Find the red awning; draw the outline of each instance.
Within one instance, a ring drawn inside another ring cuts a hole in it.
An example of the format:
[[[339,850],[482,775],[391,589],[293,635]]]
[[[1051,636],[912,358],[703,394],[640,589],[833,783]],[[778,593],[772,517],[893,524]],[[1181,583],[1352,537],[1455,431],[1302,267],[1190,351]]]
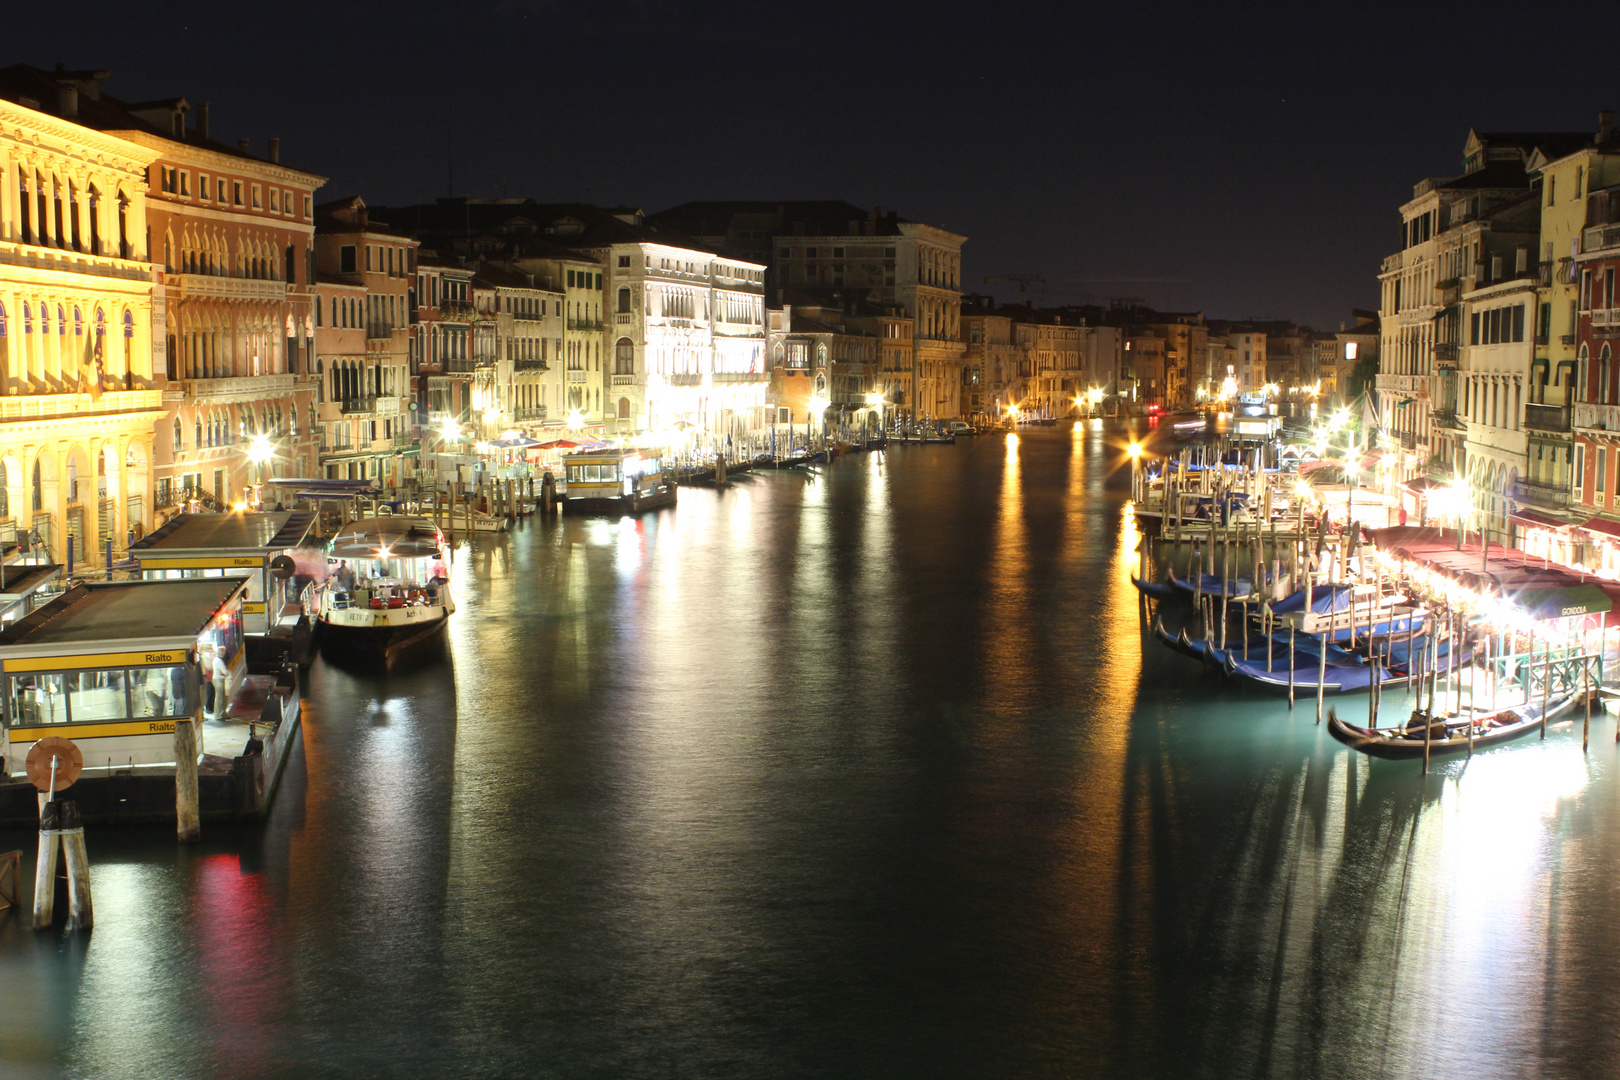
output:
[[[1581,524],[1556,518],[1532,509],[1526,509],[1513,510],[1508,516],[1511,521],[1525,525],[1553,530],[1570,530]]]
[[[1422,495],[1433,488],[1448,486],[1449,481],[1443,481],[1425,476],[1401,482],[1399,486],[1412,493]]]
[[[1597,536],[1620,539],[1620,521],[1595,517],[1580,526],[1584,531]]]

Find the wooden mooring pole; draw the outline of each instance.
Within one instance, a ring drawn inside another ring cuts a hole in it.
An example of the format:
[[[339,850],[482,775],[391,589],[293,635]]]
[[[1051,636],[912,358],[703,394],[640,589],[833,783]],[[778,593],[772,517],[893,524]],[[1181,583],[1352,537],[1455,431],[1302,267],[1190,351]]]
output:
[[[184,718],[176,721],[174,735],[177,832],[178,839],[183,842],[194,842],[200,839],[200,824],[198,770],[198,750],[195,719]]]

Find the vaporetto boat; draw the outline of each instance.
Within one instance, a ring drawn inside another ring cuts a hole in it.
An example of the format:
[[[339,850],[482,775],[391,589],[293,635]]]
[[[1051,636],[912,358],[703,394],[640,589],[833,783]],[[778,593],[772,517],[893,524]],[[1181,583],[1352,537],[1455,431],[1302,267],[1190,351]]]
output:
[[[328,579],[317,588],[317,622],[323,647],[373,655],[385,655],[440,630],[456,607],[442,555],[442,537],[432,522],[422,518],[395,516],[360,519],[349,524],[333,539],[328,549]]]

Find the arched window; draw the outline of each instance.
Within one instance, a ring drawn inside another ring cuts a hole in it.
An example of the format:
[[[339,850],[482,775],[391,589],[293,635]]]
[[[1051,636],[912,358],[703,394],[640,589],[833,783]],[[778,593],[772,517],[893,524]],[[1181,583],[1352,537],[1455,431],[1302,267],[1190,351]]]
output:
[[[58,304],[57,307],[58,332],[59,336],[66,336],[67,330],[67,321],[65,309],[62,305]]]
[[[43,510],[43,491],[41,465],[37,456],[32,473],[32,483],[31,504],[33,512],[39,512]]]
[[[631,404],[628,398],[620,397],[618,404],[618,418],[622,420],[627,420],[631,418]]]
[[[1614,404],[1612,396],[1620,388],[1617,384],[1616,373],[1613,368],[1610,346],[1605,341],[1600,354],[1600,377],[1603,383],[1603,389],[1599,400],[1606,403]]]
[[[617,293],[617,313],[629,313],[631,310],[631,290],[627,287],[620,287]]]
[[[134,334],[134,318],[132,312],[125,311],[122,318],[123,332],[123,336],[127,339],[133,338]]]
[[[6,311],[3,303],[0,303],[0,338],[4,338],[8,336],[8,325]]]
[[[183,428],[180,420],[178,418],[174,421],[173,430],[173,448],[175,453],[178,454],[183,450]]]
[[[25,301],[22,305],[21,314],[23,329],[25,334],[31,334],[33,331],[32,314],[30,305]]]
[[[74,336],[82,336],[83,332],[83,321],[81,309],[76,306],[73,310],[73,314]]]
[[[195,420],[195,446],[201,449],[204,445],[204,430],[201,418],[200,417]]]
[[[1578,393],[1582,395],[1591,394],[1589,379],[1589,357],[1588,346],[1583,342],[1580,346],[1578,353],[1578,368],[1577,381]]]
[[[634,348],[633,343],[628,337],[622,337],[615,343],[614,369],[613,374],[618,375],[634,375]]]

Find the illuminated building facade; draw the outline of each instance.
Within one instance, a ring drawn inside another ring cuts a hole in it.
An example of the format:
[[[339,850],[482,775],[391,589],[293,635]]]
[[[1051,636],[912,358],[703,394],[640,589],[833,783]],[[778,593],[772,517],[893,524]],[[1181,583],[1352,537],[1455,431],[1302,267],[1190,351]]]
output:
[[[899,306],[913,320],[911,351],[915,400],[899,407],[902,413],[944,419],[961,415],[965,346],[961,331],[961,252],[967,237],[937,227],[910,221],[876,207],[867,212],[844,201],[728,201],[687,203],[649,216],[648,222],[686,234],[702,246],[762,265],[772,302],[780,304],[789,293],[812,296],[829,306],[858,311],[862,305]]]
[[[0,537],[35,531],[53,559],[64,560],[70,534],[80,553],[108,538],[123,548],[131,529],[150,529],[154,426],[164,415],[162,374],[153,367],[153,270],[147,258],[146,171],[160,156],[155,149],[79,122],[81,104],[94,106],[103,72],[58,72],[41,84],[34,68],[0,70]]]
[[[419,445],[413,433],[417,403],[411,392],[414,329],[419,320],[415,296],[417,243],[371,221],[364,200],[354,197],[316,207],[315,261],[321,284],[325,333],[317,335],[316,373],[322,384],[319,418],[325,449],[318,465],[327,477],[374,479],[389,487],[415,474]],[[355,330],[363,333],[361,352],[355,353]],[[323,342],[338,351],[322,354]]]
[[[1537,278],[1528,275],[1488,285],[1463,294],[1463,347],[1458,371],[1457,414],[1466,432],[1466,443],[1461,459],[1464,472],[1475,495],[1476,506],[1492,536],[1507,542],[1512,499],[1524,474],[1527,460],[1526,403],[1536,346],[1534,329],[1538,304]]]

